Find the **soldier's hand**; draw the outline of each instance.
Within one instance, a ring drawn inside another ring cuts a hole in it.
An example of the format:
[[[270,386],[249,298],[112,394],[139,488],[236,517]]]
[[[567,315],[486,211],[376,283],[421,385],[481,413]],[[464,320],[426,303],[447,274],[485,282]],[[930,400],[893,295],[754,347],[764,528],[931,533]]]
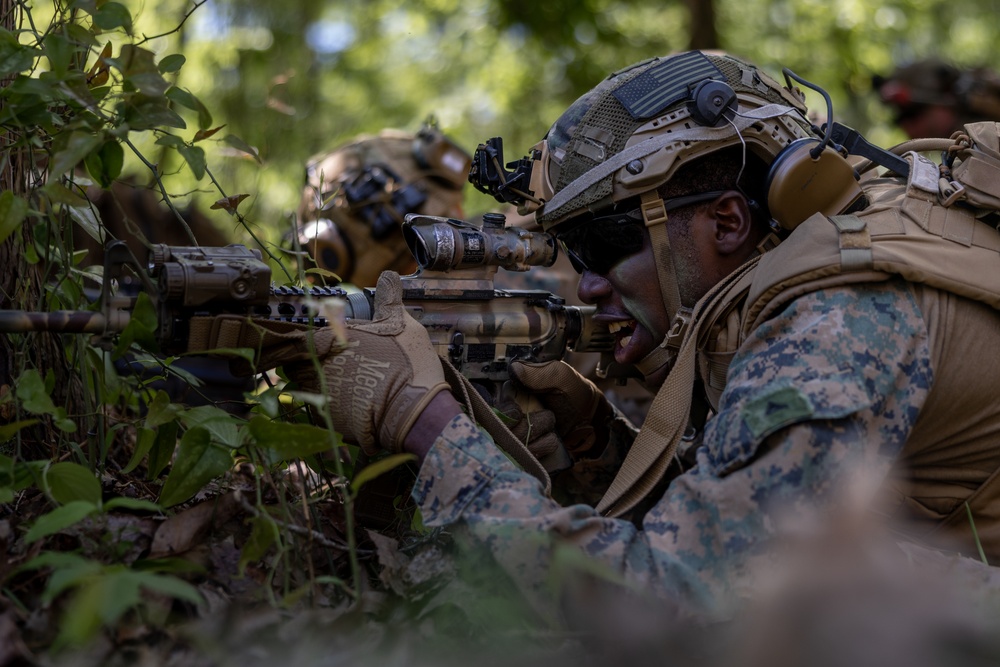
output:
[[[503,393],[497,402],[495,408],[515,436],[524,443],[530,452],[539,460],[555,452],[561,446],[561,441],[554,431],[556,424],[555,415],[527,392],[518,393],[511,391]]]
[[[285,367],[286,373],[306,390],[326,394],[334,427],[348,441],[358,443],[366,453],[373,454],[382,449],[399,452],[411,428],[424,409],[438,393],[448,389],[439,359],[424,328],[405,311],[402,301],[402,288],[399,275],[388,271],[381,273],[376,287],[374,319],[370,322],[348,324],[348,344],[343,351],[321,359],[325,387],[321,385],[310,361]]]
[[[562,360],[541,363],[513,362],[510,366],[511,376],[518,385],[533,394],[555,417],[555,434],[559,436],[569,453],[578,455],[587,452],[596,444],[607,444],[607,422],[614,415],[614,410],[599,388]]]

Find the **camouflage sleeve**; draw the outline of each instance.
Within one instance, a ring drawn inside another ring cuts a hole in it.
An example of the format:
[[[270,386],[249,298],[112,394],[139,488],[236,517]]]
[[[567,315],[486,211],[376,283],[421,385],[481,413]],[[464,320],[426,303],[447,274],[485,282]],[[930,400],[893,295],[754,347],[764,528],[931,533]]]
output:
[[[734,358],[718,415],[709,423],[695,468],[675,479],[638,528],[631,522],[603,517],[586,505],[562,507],[544,495],[536,480],[516,469],[474,425],[460,416],[440,435],[423,466],[414,493],[428,525],[445,525],[488,546],[499,563],[531,595],[542,597],[555,555],[564,544],[582,550],[638,588],[704,610],[718,610],[749,586],[754,565],[766,561],[766,548],[788,515],[821,510],[836,502],[860,468],[879,478],[887,471],[913,425],[932,379],[925,326],[913,297],[903,284],[833,289],[800,297],[754,333]]]
[[[622,461],[633,443],[638,432],[631,422],[615,408],[614,413],[608,424],[608,442],[599,453],[574,460],[572,466],[552,477],[552,495],[561,505],[567,505],[581,503],[596,506],[609,487]]]

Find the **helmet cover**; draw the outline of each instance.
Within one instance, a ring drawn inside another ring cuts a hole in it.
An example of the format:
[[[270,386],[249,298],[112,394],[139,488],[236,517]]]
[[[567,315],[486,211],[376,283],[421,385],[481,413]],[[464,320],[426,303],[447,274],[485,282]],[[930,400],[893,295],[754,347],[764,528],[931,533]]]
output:
[[[805,113],[804,96],[796,89],[786,88],[753,64],[731,55],[715,52],[690,51],[644,61],[613,74],[576,101],[552,126],[541,146],[535,150],[536,163],[532,177],[535,194],[544,204],[535,210],[538,221],[547,232],[564,228],[562,223],[586,211],[596,211],[665,184],[681,164],[729,146],[742,144],[770,163],[780,151],[794,140],[815,135]],[[710,127],[698,116],[693,93],[705,81],[724,82],[737,97],[731,108]]]

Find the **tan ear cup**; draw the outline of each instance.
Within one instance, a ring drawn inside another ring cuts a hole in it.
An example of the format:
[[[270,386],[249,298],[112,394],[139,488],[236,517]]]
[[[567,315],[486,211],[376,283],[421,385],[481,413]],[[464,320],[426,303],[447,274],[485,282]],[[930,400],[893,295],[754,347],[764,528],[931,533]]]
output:
[[[863,194],[853,167],[839,152],[827,146],[814,158],[812,154],[821,143],[816,139],[804,138],[792,142],[778,154],[770,169],[767,180],[767,204],[772,217],[783,229],[792,230],[813,214],[836,215],[849,209]]]
[[[344,280],[349,280],[354,271],[354,253],[348,240],[343,236],[335,223],[327,219],[321,219],[307,226],[307,230],[313,230],[312,234],[304,232],[300,235],[299,242],[302,248],[310,255],[317,267],[332,272]]]

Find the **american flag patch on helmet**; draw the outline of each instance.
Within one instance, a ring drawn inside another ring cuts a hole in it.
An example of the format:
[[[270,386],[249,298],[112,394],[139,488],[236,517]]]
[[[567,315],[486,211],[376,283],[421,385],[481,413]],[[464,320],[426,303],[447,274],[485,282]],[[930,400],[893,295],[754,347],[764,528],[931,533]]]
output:
[[[612,92],[635,120],[651,118],[673,104],[688,97],[693,85],[709,79],[725,79],[724,74],[702,52],[692,51],[662,60],[653,64],[644,72],[631,79]]]

